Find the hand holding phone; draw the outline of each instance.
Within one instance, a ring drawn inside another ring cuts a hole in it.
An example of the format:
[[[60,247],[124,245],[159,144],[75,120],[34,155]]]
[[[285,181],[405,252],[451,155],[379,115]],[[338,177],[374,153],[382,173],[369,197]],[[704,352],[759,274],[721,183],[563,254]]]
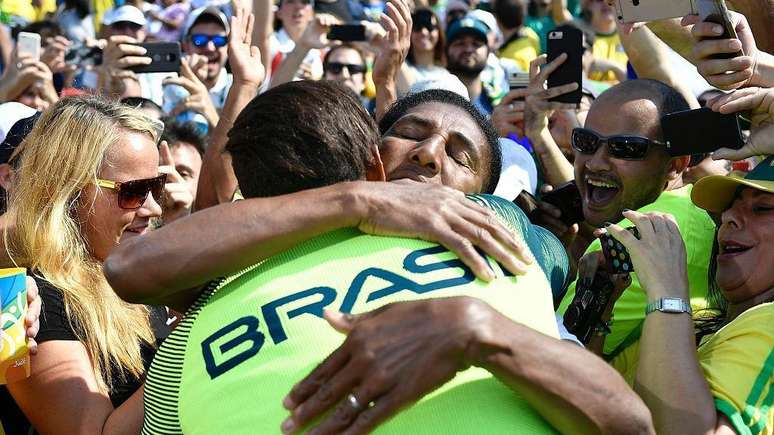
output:
[[[364,25],[356,24],[349,24],[345,25],[335,25],[331,26],[327,38],[330,40],[337,40],[346,42],[365,41],[366,39],[366,30]]]
[[[25,56],[36,60],[40,60],[41,46],[41,39],[40,34],[24,32],[19,32],[17,40],[17,56],[21,58],[21,57]]]
[[[542,200],[558,208],[561,212],[561,221],[568,226],[584,221],[582,203],[582,199],[576,183],[573,180],[543,195]]]
[[[148,43],[135,44],[147,49],[145,56],[151,58],[151,63],[146,65],[137,65],[129,68],[136,73],[180,72],[181,50],[179,42],[152,42]]]
[[[706,108],[692,110],[676,112],[665,115],[661,118],[661,125],[668,152],[671,156],[680,156],[713,152],[721,148],[739,149],[746,143],[740,125],[738,114],[722,114]]]
[[[608,272],[612,274],[627,273],[633,272],[634,268],[629,254],[626,248],[616,239],[607,233],[599,236],[603,254],[605,258],[606,268]],[[629,227],[625,229],[629,231],[636,237],[640,238],[639,233],[636,227]]]

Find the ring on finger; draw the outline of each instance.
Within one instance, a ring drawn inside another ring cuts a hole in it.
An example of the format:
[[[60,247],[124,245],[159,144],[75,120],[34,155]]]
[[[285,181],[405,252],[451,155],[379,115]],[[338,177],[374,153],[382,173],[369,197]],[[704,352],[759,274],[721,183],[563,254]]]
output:
[[[362,406],[354,395],[354,394],[351,393],[346,396],[347,401],[353,409],[358,410],[358,411],[362,409]]]
[[[18,70],[22,69],[23,65],[23,63],[22,62],[18,62],[16,65],[16,66]]]
[[[512,111],[514,110],[514,105],[513,103],[509,103],[508,105],[508,109]]]

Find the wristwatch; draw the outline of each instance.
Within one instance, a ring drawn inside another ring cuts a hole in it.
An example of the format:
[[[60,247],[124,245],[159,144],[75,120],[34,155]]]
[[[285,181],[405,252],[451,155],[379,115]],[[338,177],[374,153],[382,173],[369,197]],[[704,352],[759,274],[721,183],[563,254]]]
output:
[[[660,311],[666,313],[685,313],[692,314],[690,303],[680,298],[675,298],[667,297],[665,298],[661,298],[647,305],[645,315],[649,314],[655,311]]]

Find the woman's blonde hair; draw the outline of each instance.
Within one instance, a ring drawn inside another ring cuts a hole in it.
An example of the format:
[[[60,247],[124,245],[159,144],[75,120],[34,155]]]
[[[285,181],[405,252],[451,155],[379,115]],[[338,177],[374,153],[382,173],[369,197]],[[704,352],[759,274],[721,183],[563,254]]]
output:
[[[130,377],[138,378],[145,372],[139,346],[143,342],[156,345],[145,306],[126,303],[115,294],[103,275],[101,263],[91,255],[76,210],[83,189],[96,181],[110,148],[129,132],[144,134],[156,141],[160,132],[154,122],[135,109],[93,96],[64,98],[43,114],[22,144],[23,151],[9,196],[9,219],[15,226],[6,242],[11,256],[17,264],[30,268],[62,291],[66,312],[79,339],[88,350],[96,378],[103,392],[111,391],[114,377],[125,381]]]

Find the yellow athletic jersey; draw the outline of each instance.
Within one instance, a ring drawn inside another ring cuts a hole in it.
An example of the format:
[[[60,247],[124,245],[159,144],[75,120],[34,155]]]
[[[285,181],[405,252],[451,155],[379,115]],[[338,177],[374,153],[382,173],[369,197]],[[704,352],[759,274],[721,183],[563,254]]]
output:
[[[271,258],[205,292],[161,346],[149,370],[145,387],[145,434],[263,434],[278,433],[281,422],[290,414],[281,405],[286,394],[344,341],[345,336],[333,330],[322,317],[324,307],[350,313],[364,313],[393,302],[466,295],[482,299],[512,320],[558,339],[550,285],[538,259],[523,276],[510,275],[494,261],[489,261],[498,278],[489,284],[476,279],[472,273],[456,256],[437,244],[412,239],[370,236],[349,228],[322,235]],[[555,433],[554,429],[516,393],[484,369],[471,368],[457,374],[455,378],[379,427],[376,433],[391,434],[508,433]],[[529,224],[522,212],[510,202],[489,197],[484,202],[494,208],[526,240],[528,228],[517,228],[518,222]],[[561,246],[554,238],[544,240],[547,245]]]
[[[628,57],[621,42],[619,34],[616,32],[609,35],[597,34],[596,40],[593,46],[592,51],[594,57],[600,59],[605,59],[618,64],[625,70],[628,61]],[[603,73],[599,72],[592,72],[588,77],[593,80],[611,83],[617,83],[618,81],[615,74],[611,71]]]
[[[529,72],[529,63],[533,60],[540,54],[540,39],[536,32],[528,27],[523,27],[519,32],[504,42],[499,51],[498,57],[510,59],[516,62],[520,69],[525,72]]]
[[[738,433],[742,435],[774,435],[774,415],[771,411],[771,407],[774,402],[774,316],[774,303],[765,303],[749,309],[704,342],[698,350],[699,361],[714,397],[717,410],[727,416]]]

